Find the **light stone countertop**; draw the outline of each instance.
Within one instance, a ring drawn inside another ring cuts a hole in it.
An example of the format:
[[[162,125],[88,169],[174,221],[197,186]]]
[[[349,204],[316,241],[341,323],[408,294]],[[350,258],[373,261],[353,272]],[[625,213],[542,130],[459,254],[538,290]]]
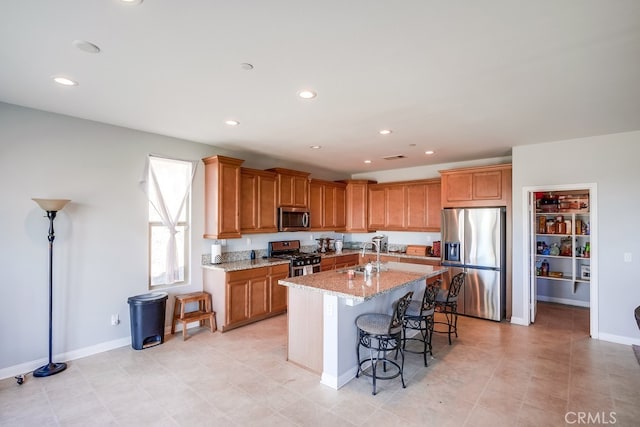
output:
[[[207,269],[222,270],[226,272],[236,271],[270,266],[284,264],[289,264],[288,260],[273,258],[259,258],[254,260],[245,260],[225,262],[220,264],[202,264],[202,267]],[[412,255],[408,255],[401,253],[389,252],[391,253],[381,253],[382,256],[390,256],[411,259],[427,260],[439,262],[441,258],[435,257],[429,257]],[[335,252],[319,253],[323,258],[329,258],[346,255],[360,254],[362,250],[345,249],[339,254]],[[367,255],[372,252],[367,251]]]
[[[358,301],[363,301],[404,286],[439,275],[447,271],[446,267],[412,264],[393,262],[383,263],[383,271],[379,273],[373,273],[369,279],[365,281],[365,274],[357,272],[353,280],[348,279],[347,269],[327,271],[304,276],[292,277],[278,281],[280,285],[319,292]]]
[[[259,258],[261,259],[235,261],[218,264],[202,264],[202,267],[206,269],[221,270],[227,272],[251,269],[257,268],[275,266],[273,265],[289,264],[289,260],[284,259],[266,258]]]

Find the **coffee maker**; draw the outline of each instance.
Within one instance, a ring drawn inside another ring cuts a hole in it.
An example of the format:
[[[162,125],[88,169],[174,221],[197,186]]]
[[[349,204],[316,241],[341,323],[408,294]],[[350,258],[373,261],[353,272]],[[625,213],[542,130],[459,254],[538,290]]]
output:
[[[380,252],[388,252],[388,236],[384,235],[377,235],[371,238],[372,243],[373,241],[378,247]]]

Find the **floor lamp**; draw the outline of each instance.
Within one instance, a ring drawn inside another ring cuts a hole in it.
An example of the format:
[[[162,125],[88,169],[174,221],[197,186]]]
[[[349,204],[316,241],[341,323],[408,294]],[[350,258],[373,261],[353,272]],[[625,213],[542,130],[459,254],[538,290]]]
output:
[[[53,299],[53,242],[55,238],[53,223],[58,211],[62,210],[70,200],[62,199],[37,199],[33,199],[39,205],[41,209],[45,210],[50,223],[48,235],[49,247],[49,337],[48,364],[36,369],[33,373],[33,377],[45,377],[56,374],[66,369],[66,363],[54,363],[52,360],[52,321]]]

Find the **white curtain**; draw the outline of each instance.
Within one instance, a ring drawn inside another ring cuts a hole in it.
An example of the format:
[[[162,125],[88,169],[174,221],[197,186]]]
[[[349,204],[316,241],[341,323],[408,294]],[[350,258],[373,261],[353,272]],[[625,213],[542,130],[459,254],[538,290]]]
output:
[[[163,225],[168,229],[169,234],[168,245],[166,253],[166,284],[172,284],[180,281],[180,273],[178,263],[176,237],[177,230],[176,227],[183,211],[189,194],[198,163],[195,161],[189,161],[192,165],[191,170],[191,178],[186,182],[185,186],[178,191],[178,200],[167,200],[167,189],[162,187],[160,182],[156,174],[152,160],[153,156],[148,156],[146,161],[145,170],[141,184],[151,204],[160,217]],[[174,188],[174,198],[176,193]]]

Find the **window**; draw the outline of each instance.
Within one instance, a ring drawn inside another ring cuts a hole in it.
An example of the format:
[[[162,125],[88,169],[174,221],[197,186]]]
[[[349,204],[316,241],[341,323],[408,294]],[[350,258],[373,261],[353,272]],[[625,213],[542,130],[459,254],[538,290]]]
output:
[[[150,287],[173,285],[188,282],[189,278],[190,217],[191,205],[191,184],[195,169],[193,162],[149,156],[147,165],[146,180],[146,190],[149,200],[148,212],[149,248],[149,279]]]

